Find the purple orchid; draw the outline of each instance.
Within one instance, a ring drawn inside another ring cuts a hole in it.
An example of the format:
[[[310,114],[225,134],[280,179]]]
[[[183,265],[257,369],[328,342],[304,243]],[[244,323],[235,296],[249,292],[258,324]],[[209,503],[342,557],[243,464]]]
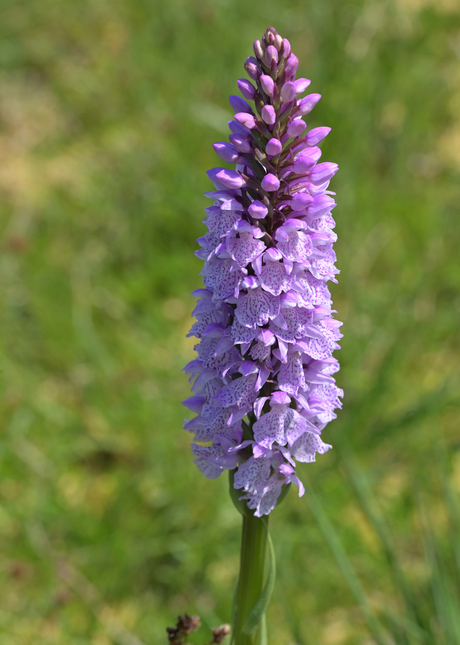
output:
[[[255,57],[249,57],[244,66],[252,82],[241,78],[237,84],[244,98],[232,95],[229,102],[236,113],[230,124],[229,142],[214,143],[215,151],[224,162],[235,164],[235,169],[217,167],[207,172],[216,189],[205,194],[214,202],[206,211],[207,233],[198,240],[204,286],[193,293],[199,298],[193,314],[197,320],[188,334],[200,340],[195,347],[198,356],[185,367],[192,383],[193,396],[183,403],[199,416],[185,422],[185,429],[196,434],[192,448],[197,466],[209,478],[217,478],[223,470],[234,470],[234,485],[257,517],[271,513],[285,484],[296,483],[302,496],[304,489],[294,472],[295,462],[311,462],[332,447],[321,440],[321,431],[335,416],[334,410],[341,407],[339,397],[343,396],[332,375],[340,369],[331,352],[339,348],[340,323],[333,318],[327,281],[337,282],[333,244],[337,238],[331,211],[336,205],[327,187],[338,168],[335,163],[318,163],[322,153],[317,146],[331,130],[324,126],[307,131],[302,116],[308,114],[320,99],[319,93],[300,98],[311,83],[307,78],[295,79],[298,62],[286,40],[270,27],[261,41],[254,42]],[[255,110],[246,102],[254,101]]]

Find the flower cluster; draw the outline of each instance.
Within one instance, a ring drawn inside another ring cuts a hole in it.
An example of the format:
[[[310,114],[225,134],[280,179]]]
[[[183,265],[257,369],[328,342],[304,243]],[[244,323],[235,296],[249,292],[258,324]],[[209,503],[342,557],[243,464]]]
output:
[[[328,280],[336,281],[335,255],[332,245],[336,238],[331,211],[336,205],[327,186],[339,167],[333,163],[318,163],[322,153],[318,146],[331,129],[323,126],[307,131],[303,116],[309,113],[320,99],[319,93],[300,98],[311,83],[307,78],[295,79],[298,62],[288,43],[271,27],[254,46],[255,57],[249,57],[244,66],[252,82],[242,78],[237,83],[242,96],[230,96],[230,103],[236,114],[230,122],[229,142],[214,143],[215,151],[223,161],[235,165],[235,169],[219,167],[207,172],[216,189],[205,194],[214,202],[206,211],[207,233],[198,240],[201,249],[195,254],[204,261],[202,274],[204,286],[193,293],[199,299],[193,314],[197,320],[188,334],[200,340],[195,347],[198,357],[186,366],[194,395],[183,403],[199,416],[185,422],[185,429],[195,433],[192,448],[198,468],[209,478],[218,477],[223,470],[235,470],[234,484],[256,516],[267,514],[275,507],[283,486],[292,482],[299,486],[299,496],[304,488],[294,473],[295,461],[312,462],[331,447],[321,440],[321,431],[333,417],[343,395],[332,375],[340,368],[332,353],[338,346],[340,323],[332,317]],[[254,102],[254,110],[245,99]]]

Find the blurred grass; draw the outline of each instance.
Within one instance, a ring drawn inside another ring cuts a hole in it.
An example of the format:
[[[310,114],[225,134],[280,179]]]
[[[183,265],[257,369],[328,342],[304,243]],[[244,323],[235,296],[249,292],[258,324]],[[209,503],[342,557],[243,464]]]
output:
[[[0,644],[162,644],[165,630],[180,612],[199,613],[205,630],[229,619],[239,551],[239,520],[227,497],[226,480],[206,482],[193,466],[180,401],[188,395],[188,384],[180,370],[193,354],[193,341],[185,339],[193,303],[188,293],[198,286],[200,263],[193,255],[209,187],[204,171],[217,163],[211,144],[226,137],[229,93],[234,93],[252,42],[271,24],[289,39],[301,62],[300,71],[323,96],[308,125],[330,125],[333,131],[324,146],[324,159],[337,161],[342,169],[335,180],[340,284],[333,289],[334,302],[344,326],[339,383],[346,393],[344,409],[325,435],[337,448],[315,464],[300,468],[332,528],[373,613],[388,626],[388,614],[408,618],[375,517],[382,517],[391,536],[391,552],[412,593],[418,592],[429,643],[458,643],[429,592],[431,581],[458,599],[458,580],[450,563],[459,556],[451,526],[460,490],[460,443],[458,434],[460,285],[458,207],[460,199],[460,8],[456,0],[332,1],[203,1],[85,0],[3,2],[0,9],[0,184],[2,252],[0,256],[2,413],[0,448]],[[375,641],[308,505],[291,495],[275,513],[271,527],[278,559],[278,581],[268,618],[271,643],[370,645]],[[358,490],[373,491],[370,516]],[[439,477],[439,448],[446,451]]]

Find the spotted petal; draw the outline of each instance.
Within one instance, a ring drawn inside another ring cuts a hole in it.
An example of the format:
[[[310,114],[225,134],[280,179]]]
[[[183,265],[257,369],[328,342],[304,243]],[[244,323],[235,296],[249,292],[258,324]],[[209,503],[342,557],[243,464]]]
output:
[[[247,294],[241,296],[238,301],[235,313],[236,317],[242,326],[253,328],[263,326],[273,319],[279,314],[280,308],[279,298],[263,291],[260,287],[249,290]]]

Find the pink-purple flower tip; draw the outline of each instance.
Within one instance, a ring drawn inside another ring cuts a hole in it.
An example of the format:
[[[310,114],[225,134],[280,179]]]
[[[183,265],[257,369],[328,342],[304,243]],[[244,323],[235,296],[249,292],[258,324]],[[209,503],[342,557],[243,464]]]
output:
[[[265,52],[265,60],[267,65],[270,66],[273,60],[277,65],[278,61],[278,52],[276,48],[272,45],[271,45],[269,46],[268,46]]]
[[[235,115],[235,119],[241,124],[245,127],[249,129],[253,129],[257,126],[256,125],[254,117],[246,112],[240,112],[236,114]]]
[[[238,151],[244,154],[251,152],[252,148],[251,147],[250,141],[248,136],[241,134],[233,134],[229,136],[229,140]]]
[[[250,78],[257,81],[261,73],[261,71],[256,58],[252,57],[247,57],[244,67]]]
[[[306,172],[312,168],[317,162],[321,155],[321,150],[315,147],[313,148],[308,148],[297,155],[293,165],[294,172],[297,174],[301,174]]]
[[[268,209],[262,202],[258,200],[254,200],[247,209],[252,218],[257,219],[261,219],[265,218],[268,213]]]
[[[229,101],[231,106],[234,111],[238,113],[245,112],[253,115],[253,111],[250,105],[243,99],[237,95],[229,95]]]
[[[291,398],[289,397],[287,393],[279,391],[272,393],[270,404],[271,405],[287,405],[291,402]]]
[[[240,91],[245,98],[249,100],[254,100],[256,93],[256,88],[246,79],[238,79],[237,84]]]
[[[315,197],[313,202],[308,206],[308,213],[310,217],[316,218],[320,218],[325,214],[331,211],[336,205],[334,199],[327,195],[322,194]]]
[[[256,40],[253,44],[253,48],[255,56],[259,59],[261,60],[263,58],[264,52],[260,40]]]
[[[321,95],[317,93],[308,95],[303,99],[298,102],[298,111],[301,115],[305,115],[311,112],[320,99]]]
[[[264,74],[260,76],[260,83],[263,90],[271,99],[273,96],[274,88],[275,84],[273,79],[269,76]]]
[[[296,96],[301,94],[310,86],[311,82],[309,79],[303,78],[299,78],[301,79],[297,79],[294,83],[296,92]]]
[[[238,150],[232,145],[224,142],[219,142],[212,145],[215,151],[219,156],[222,159],[226,162],[233,163],[237,163],[240,157]]]
[[[290,124],[287,129],[287,135],[290,137],[296,137],[300,135],[305,129],[306,127],[306,123],[300,118],[295,118]]]
[[[313,197],[307,193],[298,193],[294,195],[290,203],[291,208],[295,211],[302,211],[313,201]]]
[[[272,157],[277,155],[281,152],[282,148],[282,144],[281,143],[278,139],[274,138],[272,138],[267,142],[265,150],[267,155],[268,155]]]
[[[276,119],[276,113],[274,107],[271,105],[265,105],[262,109],[261,114],[263,121],[268,125],[272,125],[275,123]]]
[[[335,175],[338,170],[338,165],[335,163],[326,162],[316,165],[310,172],[310,179],[312,183],[316,184],[320,184],[324,183],[328,181]]]
[[[244,179],[240,176],[238,172],[232,170],[226,169],[221,169],[216,175],[216,177],[225,187],[233,189],[238,189],[245,185]]]
[[[284,59],[289,58],[289,56],[291,52],[291,44],[287,38],[283,38],[281,42],[281,55]]]
[[[332,128],[326,127],[319,127],[313,129],[308,132],[305,138],[305,141],[308,146],[315,146],[323,140],[328,135]]]
[[[273,192],[279,189],[280,184],[280,180],[274,174],[268,173],[263,179],[261,183],[263,190],[269,192]]]
[[[296,90],[295,83],[291,82],[286,82],[283,86],[280,93],[282,98],[285,103],[292,101],[295,98],[296,94]]]
[[[287,78],[294,77],[299,64],[298,58],[295,55],[291,53],[286,63],[284,70],[284,72]]]
[[[291,52],[291,47],[289,41],[285,38],[283,38],[282,41],[281,52],[280,50],[281,55],[284,59],[288,58]]]

